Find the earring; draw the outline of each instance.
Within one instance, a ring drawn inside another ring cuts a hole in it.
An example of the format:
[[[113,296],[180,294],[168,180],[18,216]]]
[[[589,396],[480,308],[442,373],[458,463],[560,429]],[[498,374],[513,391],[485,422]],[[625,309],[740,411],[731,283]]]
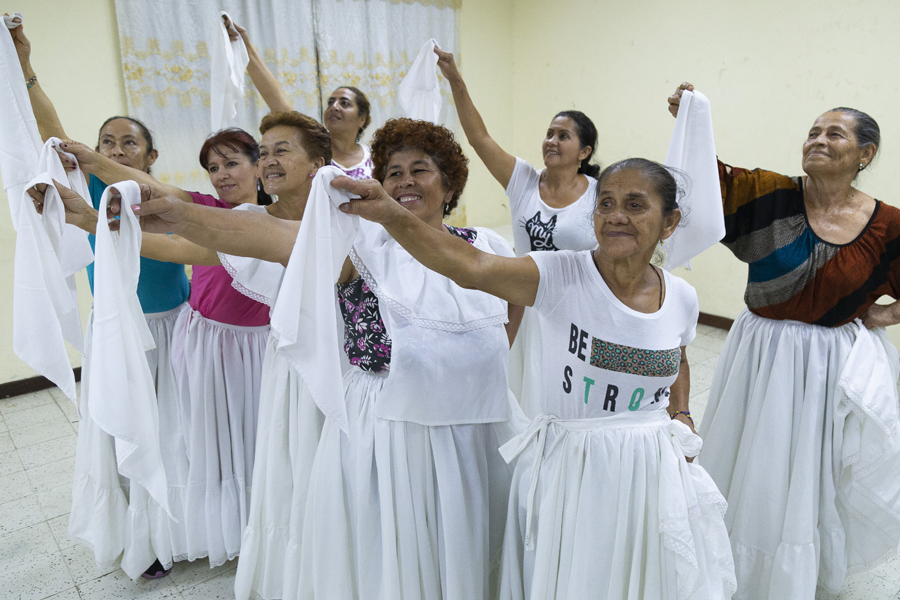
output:
[[[309,176],[309,178],[313,178],[314,177],[314,173],[310,173]]]
[[[858,171],[860,171],[864,170],[865,166],[865,164],[864,163],[860,163]]]

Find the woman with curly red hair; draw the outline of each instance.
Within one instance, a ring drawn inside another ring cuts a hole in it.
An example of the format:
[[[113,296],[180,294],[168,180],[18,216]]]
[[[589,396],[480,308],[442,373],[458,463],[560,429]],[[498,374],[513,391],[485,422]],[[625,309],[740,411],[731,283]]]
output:
[[[362,598],[440,597],[465,599],[487,597],[496,583],[499,554],[511,473],[496,449],[510,436],[511,409],[506,378],[509,343],[515,332],[508,329],[509,313],[522,310],[480,292],[463,289],[412,259],[380,226],[361,222],[353,248],[336,278],[340,312],[345,326],[344,348],[352,366],[344,376],[345,427],[327,415],[310,477],[299,555],[300,570],[284,567],[285,579],[281,597]],[[391,197],[441,236],[456,237],[488,253],[512,256],[512,250],[501,237],[487,229],[448,227],[441,220],[456,206],[468,176],[467,161],[451,132],[432,123],[402,119],[390,121],[373,136],[374,173]],[[245,219],[231,212],[191,206],[166,197],[139,205],[144,230],[170,230],[224,252],[290,264],[300,225],[271,218]],[[300,486],[290,448],[280,448],[284,474]],[[270,446],[268,458],[275,464],[278,449]]]

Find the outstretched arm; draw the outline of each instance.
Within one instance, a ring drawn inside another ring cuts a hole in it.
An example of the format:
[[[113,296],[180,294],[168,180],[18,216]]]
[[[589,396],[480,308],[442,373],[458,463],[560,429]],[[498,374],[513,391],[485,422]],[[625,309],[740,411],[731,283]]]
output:
[[[216,251],[193,243],[179,236],[156,233],[143,233],[140,256],[164,262],[198,265],[220,265]],[[65,206],[66,222],[76,226],[95,236],[99,212],[72,190],[54,181],[56,187]],[[39,184],[28,190],[37,213],[42,215],[44,198],[47,185]]]
[[[44,91],[39,81],[35,79],[29,90],[29,96],[42,140],[45,141],[51,137],[57,137],[63,139],[67,137],[54,106]],[[12,37],[21,67],[26,81],[30,81],[35,76],[35,72],[30,63],[31,44],[24,33],[24,23],[11,30],[7,30]],[[20,22],[17,16],[13,22]]]
[[[134,213],[140,217],[142,231],[150,233],[175,233],[199,246],[227,254],[255,258],[287,265],[299,230],[300,221],[288,221],[257,212],[238,211],[185,203],[172,196],[159,195],[158,191],[142,187],[142,202],[132,207]],[[120,210],[120,198],[114,198],[110,203],[110,216],[115,216]]]
[[[536,263],[529,257],[509,258],[483,252],[461,239],[429,226],[390,197],[376,180],[364,180],[356,181],[342,176],[334,179],[332,186],[360,196],[360,200],[353,200],[341,206],[342,212],[358,215],[368,220],[381,223],[396,241],[425,266],[451,279],[463,288],[477,289],[501,298],[512,304],[530,306],[534,304],[539,282],[539,273]]]
[[[435,52],[438,56],[438,66],[450,85],[460,121],[469,143],[475,150],[494,178],[506,189],[512,176],[516,163],[516,157],[503,150],[500,146],[490,135],[482,118],[468,93],[466,85],[455,64],[453,55],[435,48]]]
[[[293,111],[294,109],[287,98],[274,74],[269,70],[256,49],[251,43],[246,29],[223,17],[231,40],[236,41],[239,35],[243,40],[248,52],[249,61],[247,70],[254,85],[271,111]]]
[[[84,172],[92,174],[105,183],[112,184],[121,181],[132,180],[140,184],[147,185],[160,191],[160,195],[167,195],[174,196],[185,202],[193,203],[193,199],[188,192],[176,186],[161,183],[148,173],[119,163],[102,155],[85,144],[71,140],[65,139],[61,145],[62,149],[75,155],[79,166]],[[60,158],[67,169],[73,167],[69,162],[68,158],[60,153]]]

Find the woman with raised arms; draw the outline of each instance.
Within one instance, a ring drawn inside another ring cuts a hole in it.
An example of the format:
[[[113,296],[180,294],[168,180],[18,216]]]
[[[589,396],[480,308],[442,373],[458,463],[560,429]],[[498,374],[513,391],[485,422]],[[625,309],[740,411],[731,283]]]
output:
[[[515,250],[518,257],[532,251],[589,250],[596,247],[597,242],[589,225],[600,167],[591,163],[598,141],[596,127],[589,117],[580,111],[570,110],[561,111],[552,119],[542,143],[543,169],[537,170],[525,160],[508,153],[493,139],[472,100],[452,54],[436,49],[439,67],[451,86],[457,111],[467,139],[492,175],[505,190],[510,202]],[[540,331],[532,310],[527,309],[511,353],[510,370],[510,386],[527,416],[531,419],[540,412],[540,398],[534,395],[540,388]]]

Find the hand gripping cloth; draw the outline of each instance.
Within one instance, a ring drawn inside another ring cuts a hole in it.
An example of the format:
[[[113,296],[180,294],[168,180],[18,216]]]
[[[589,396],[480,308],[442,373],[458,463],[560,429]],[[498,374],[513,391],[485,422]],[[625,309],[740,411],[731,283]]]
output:
[[[140,188],[134,181],[124,181],[114,185],[122,196],[120,230],[117,234],[110,232],[108,222],[104,217],[113,187],[107,188],[101,198],[96,236],[93,338],[90,376],[89,411],[97,425],[115,439],[116,458],[120,475],[129,478],[131,486],[140,485],[168,513],[167,483],[159,443],[159,418],[155,389],[145,352],[155,346],[136,293],[140,270],[141,229],[131,206],[140,202]]]
[[[238,103],[243,101],[244,89],[244,74],[249,62],[248,52],[242,37],[232,43],[222,17],[226,17],[233,22],[227,12],[221,11],[211,47],[211,70],[210,74],[211,90],[211,131],[215,132],[235,124],[238,111]]]
[[[682,265],[690,270],[690,259],[720,241],[725,235],[724,216],[709,101],[702,93],[685,91],[682,97],[677,119],[665,162],[666,166],[678,169],[687,175],[686,193],[681,202],[685,221],[663,245],[666,252],[665,269],[670,270]]]
[[[442,103],[437,74],[437,56],[433,50],[439,47],[434,39],[430,39],[420,50],[407,74],[399,85],[398,96],[403,115],[411,119],[427,121],[438,124]]]

